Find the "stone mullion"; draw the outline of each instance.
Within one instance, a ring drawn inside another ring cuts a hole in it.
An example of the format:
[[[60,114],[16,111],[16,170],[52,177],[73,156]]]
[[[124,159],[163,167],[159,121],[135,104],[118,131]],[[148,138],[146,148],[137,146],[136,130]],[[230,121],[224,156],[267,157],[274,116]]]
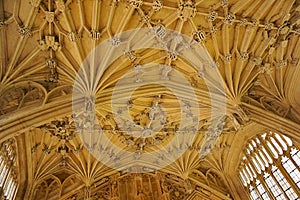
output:
[[[248,181],[249,179],[249,184],[251,184],[251,182],[248,172],[247,174],[247,169],[246,171],[245,166],[243,166],[241,171],[243,174],[245,178],[246,176],[247,180],[246,180],[247,186],[248,184],[247,179]]]
[[[289,148],[287,152],[286,150],[284,155],[288,157],[298,170],[299,170],[299,166],[298,165],[300,164],[297,164],[291,155],[291,151],[289,151],[293,148],[297,148],[296,149],[298,148],[291,146],[290,150]]]
[[[244,173],[243,174],[242,169],[240,166],[239,171],[239,175],[240,177],[239,178],[241,182],[242,182],[244,186],[247,186],[248,185],[247,180]]]
[[[3,182],[2,188],[1,186],[0,189],[0,196],[2,195],[4,196],[5,191],[3,190],[5,190],[7,186],[5,185],[7,185],[7,181],[9,181],[8,178],[9,177],[12,166],[10,164],[9,166],[5,172],[5,173],[2,178],[0,182],[0,183]]]
[[[256,169],[256,178],[257,179],[261,182],[262,186],[264,187],[266,191],[269,196],[274,198],[275,199],[274,195],[273,194],[270,190],[268,186],[265,182],[264,178],[263,177],[263,172],[261,169],[261,174],[258,173],[258,171],[255,166],[255,164],[254,164],[252,159],[250,159],[254,157],[251,156],[246,154],[247,160],[248,158],[249,163],[252,167],[254,169]],[[253,152],[252,153],[253,155]]]
[[[267,166],[266,169],[267,173],[268,172],[275,182],[276,184],[279,188],[286,198],[287,199],[289,199],[285,193],[285,192],[282,187],[278,182],[276,178],[274,176],[271,170],[272,165],[270,165],[271,164],[267,161],[269,164],[268,168]],[[264,151],[261,150],[262,153],[263,155],[264,153],[264,158],[265,156],[267,160],[267,156]],[[273,159],[272,159],[273,161],[275,160]],[[261,149],[261,146],[260,148]]]
[[[272,138],[276,141],[281,148],[284,153],[285,151],[283,145],[281,143],[275,135],[276,134],[272,134]],[[288,144],[286,144],[287,146],[287,150],[288,148]]]
[[[271,157],[271,158],[273,162],[273,159],[270,154],[269,156],[268,156],[265,151],[262,150],[262,146],[260,146],[260,149],[262,153],[267,160],[267,162],[270,166],[271,164],[268,159],[268,157]]]
[[[273,160],[275,164],[286,179],[287,181],[293,189],[297,195],[298,196],[300,196],[300,192],[299,189],[295,183],[287,172],[282,165],[281,161],[281,157],[278,158],[280,159],[273,159]],[[258,136],[260,137],[258,137],[262,144],[265,148],[267,152],[271,155],[272,155],[272,154],[271,150],[272,151],[260,135]]]
[[[257,175],[257,178],[261,183],[265,189],[269,197],[273,198],[271,199],[276,199],[273,193],[270,189],[266,182],[265,181],[264,177],[263,176],[263,172],[261,175],[260,173],[258,177]]]
[[[258,151],[257,153],[264,165],[266,169],[267,170],[270,165],[268,158],[264,151],[262,150],[262,146],[260,145],[259,144]]]
[[[12,195],[12,198],[10,199],[15,199],[19,188],[19,186],[17,185],[14,186],[14,191]]]
[[[11,191],[8,197],[8,199],[14,199],[13,196],[16,191],[16,185],[14,181],[11,188]]]
[[[256,149],[252,154],[253,154],[252,158],[256,160],[257,164],[261,169],[263,171],[264,171],[263,168],[264,167],[266,170],[266,167],[263,162],[263,160],[260,155],[258,151],[260,149]],[[259,161],[260,159],[261,163]],[[261,166],[262,164],[263,166]]]
[[[294,181],[286,170],[283,166],[281,161],[282,157],[280,157],[280,161],[277,163],[280,163],[280,165],[277,165],[277,166],[281,172],[285,177],[289,183],[290,185],[293,189],[299,198],[300,196],[300,192],[298,187]],[[297,167],[296,165],[295,167]]]
[[[291,149],[291,147],[288,142],[286,138],[281,135],[279,135],[279,136],[287,146],[287,151],[290,147]]]
[[[284,198],[289,199],[284,190],[277,180],[274,176],[270,168],[267,169],[267,170],[270,175],[273,179],[276,184],[281,191],[281,193],[286,197]]]
[[[1,176],[1,171],[2,173],[4,167],[5,167],[6,164],[4,158],[3,158],[0,163],[0,174]],[[1,181],[1,177],[0,179]]]
[[[4,195],[6,198],[8,197],[10,193],[10,189],[13,183],[13,179],[12,181],[11,176],[7,183],[4,189],[5,190]]]
[[[6,174],[8,171],[7,167],[6,169],[5,166],[6,168],[5,162],[1,170],[0,177],[0,187],[3,187],[1,186],[2,182],[4,186],[4,178]]]
[[[256,192],[259,196],[260,199],[263,200],[263,198],[260,193],[258,189],[257,188],[255,183],[253,183],[252,187],[254,188]],[[248,189],[249,191],[249,188]],[[251,195],[250,194],[250,196],[251,196]]]
[[[289,179],[293,182],[293,186],[292,184],[291,186],[297,194],[299,198],[300,196],[300,192],[298,187],[295,182],[291,177],[290,175],[289,175]],[[299,170],[298,164],[296,163],[290,155],[290,152],[288,155],[284,155],[287,156],[290,161],[294,164],[295,168]],[[280,161],[282,168],[284,171],[284,173],[289,174],[287,171],[283,165],[283,163],[281,161],[282,157],[280,157]]]
[[[15,182],[12,178],[12,180],[10,186],[8,188],[8,193],[7,196],[9,200],[10,198],[9,197],[11,196],[14,190]]]
[[[251,151],[251,155],[248,155],[246,152],[245,154],[247,158],[249,165],[251,165],[252,169],[257,173],[255,173],[257,177],[258,175],[258,170],[255,165],[252,159],[253,158],[252,154],[254,153],[252,152]]]
[[[274,149],[278,155],[278,159],[280,157],[280,153],[277,148],[273,143],[269,134],[267,134],[265,141],[268,141],[274,148]],[[268,147],[268,148],[270,147],[266,144]],[[272,151],[271,148],[270,151]],[[283,149],[282,151],[284,152]]]
[[[6,171],[4,166],[4,170],[1,174],[2,177],[0,177],[0,185],[2,181],[3,184],[2,187],[4,187],[6,180],[7,177],[10,171],[10,167],[7,167],[7,165],[5,165],[6,167]]]
[[[253,168],[252,162],[248,160],[246,162],[245,160],[245,165],[250,165],[248,167],[250,172],[251,171],[253,174],[254,175],[250,174],[249,173],[245,168],[245,171],[250,175],[249,178],[250,182],[253,182],[255,181],[255,177],[254,176],[258,177],[257,176],[257,172],[256,174],[255,171],[256,173],[255,168]],[[253,180],[254,181],[251,181],[251,176]]]
[[[3,186],[3,190],[7,191],[9,186],[10,182],[13,181],[12,176],[12,172],[13,168],[12,167],[12,163],[11,166],[10,165],[9,170],[6,176],[6,178]],[[4,193],[5,195],[5,192]]]

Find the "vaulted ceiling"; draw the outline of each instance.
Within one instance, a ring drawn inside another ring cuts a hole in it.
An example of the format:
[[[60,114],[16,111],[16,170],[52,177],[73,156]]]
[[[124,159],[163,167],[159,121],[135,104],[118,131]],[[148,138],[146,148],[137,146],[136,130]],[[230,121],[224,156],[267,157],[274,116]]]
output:
[[[17,145],[19,186],[18,198],[39,199],[46,195],[45,199],[81,199],[85,198],[106,199],[192,199],[243,199],[246,194],[236,173],[246,140],[259,133],[270,129],[280,131],[299,142],[300,118],[300,66],[300,1],[296,0],[163,0],[11,0],[1,0],[0,8],[0,143],[14,137]]]

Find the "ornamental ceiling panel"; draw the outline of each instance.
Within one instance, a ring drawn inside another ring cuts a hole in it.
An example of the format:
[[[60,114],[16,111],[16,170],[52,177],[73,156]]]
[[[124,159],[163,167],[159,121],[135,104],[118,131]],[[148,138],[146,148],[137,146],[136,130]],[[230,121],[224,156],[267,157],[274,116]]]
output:
[[[250,137],[254,130],[263,130],[263,126],[270,128],[277,126],[292,138],[299,129],[300,116],[299,107],[299,38],[299,0],[278,1],[232,0],[215,0],[211,1],[195,0],[144,0],[25,0],[2,0],[0,7],[0,142],[16,136],[26,141],[27,161],[32,187],[26,196],[42,195],[35,191],[35,184],[42,188],[52,187],[64,188],[65,181],[73,181],[78,189],[73,195],[79,199],[96,192],[89,188],[104,178],[105,173],[110,181],[110,176],[145,165],[152,171],[161,170],[162,176],[169,174],[180,177],[185,184],[190,183],[193,190],[201,186],[210,193],[219,192],[222,199],[227,194],[236,195],[227,176],[235,172],[234,164],[229,161],[231,156],[236,163],[242,147],[240,139]],[[53,193],[63,199],[71,198],[72,189],[68,188]],[[103,198],[113,198],[114,180],[107,185],[110,194],[97,194]],[[174,198],[189,198],[170,189],[166,193]],[[123,186],[121,178],[117,178],[118,188],[137,189],[137,185]],[[145,178],[151,181],[162,179],[154,172],[153,178]],[[198,191],[189,199],[197,198]],[[140,198],[137,190],[134,198]],[[141,179],[129,177],[131,181]],[[154,194],[145,198],[156,198]]]

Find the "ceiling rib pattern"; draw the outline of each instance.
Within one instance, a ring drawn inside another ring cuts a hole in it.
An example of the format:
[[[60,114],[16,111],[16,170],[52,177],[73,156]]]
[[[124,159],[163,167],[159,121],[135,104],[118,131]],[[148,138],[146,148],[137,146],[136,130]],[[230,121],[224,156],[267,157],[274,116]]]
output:
[[[173,79],[174,70],[180,72],[189,83],[197,96],[200,112],[196,137],[192,144],[188,145],[185,153],[173,163],[162,170],[147,177],[127,175],[136,184],[129,185],[127,189],[137,188],[138,183],[146,180],[163,182],[162,176],[173,175],[177,177],[177,181],[170,183],[178,192],[168,190],[159,192],[170,199],[225,198],[227,194],[238,199],[242,192],[233,188],[240,184],[229,182],[237,168],[229,161],[234,152],[239,152],[243,148],[242,143],[237,142],[240,136],[246,138],[256,134],[256,130],[264,129],[259,124],[269,128],[277,126],[279,130],[294,138],[300,127],[299,96],[297,90],[299,71],[300,2],[296,0],[275,1],[251,0],[215,0],[211,1],[195,0],[144,1],[140,0],[85,1],[81,0],[45,0],[11,1],[5,0],[0,2],[0,142],[13,137],[21,137],[26,141],[23,148],[27,149],[28,180],[29,190],[25,194],[27,198],[42,195],[36,188],[58,187],[62,189],[55,194],[61,199],[82,198],[87,195],[94,195],[98,187],[101,191],[110,190],[110,194],[97,194],[99,198],[113,198],[113,189],[116,181],[119,189],[125,190],[127,186],[122,186],[122,175],[114,170],[106,167],[92,157],[78,136],[74,133],[75,127],[72,112],[72,91],[74,81],[83,62],[98,45],[107,40],[116,47],[123,43],[120,33],[137,28],[148,28],[154,31],[157,37],[164,37],[167,30],[173,30],[188,37],[206,50],[213,62],[204,64],[201,68],[195,68],[190,61],[179,55],[175,42],[168,51],[160,49],[124,49],[123,55],[117,58],[103,73],[96,85],[95,109],[99,123],[103,131],[116,145],[132,152],[149,151],[167,144],[174,136],[181,118],[180,103],[172,91],[160,85],[143,86],[134,92],[125,106],[124,111],[128,109],[132,120],[139,125],[146,126],[150,123],[149,108],[156,104],[162,105],[167,110],[166,125],[162,131],[152,137],[144,139],[132,137],[118,127],[111,105],[113,91],[123,75],[134,69],[136,82],[146,79],[140,68],[150,63],[169,66],[170,68],[159,67],[156,74],[162,78]],[[222,113],[222,130],[208,129],[215,119],[211,115],[212,107],[211,96],[226,97],[226,113]],[[122,99],[136,83],[126,85],[116,98]],[[216,70],[221,79],[216,81],[216,76],[207,75],[207,68]],[[182,88],[181,97],[190,97],[189,91]],[[64,182],[68,181],[78,184],[74,190]],[[209,131],[218,135],[213,139],[206,137]],[[100,183],[104,178],[104,173],[110,180],[104,184]],[[215,90],[208,90],[208,83],[215,86]],[[207,157],[199,158],[199,152]],[[141,198],[137,192],[133,198]],[[179,195],[189,193],[184,198]],[[146,199],[156,198],[148,195]]]

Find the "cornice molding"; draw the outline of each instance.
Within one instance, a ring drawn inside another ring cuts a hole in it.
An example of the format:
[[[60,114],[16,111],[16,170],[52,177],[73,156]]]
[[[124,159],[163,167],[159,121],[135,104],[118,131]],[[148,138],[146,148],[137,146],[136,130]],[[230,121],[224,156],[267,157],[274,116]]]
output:
[[[243,102],[243,106],[246,108],[251,120],[259,124],[263,125],[271,130],[276,130],[290,137],[299,141],[300,139],[299,131],[300,129],[300,124],[298,124],[286,118],[284,118],[275,114],[257,107]]]

